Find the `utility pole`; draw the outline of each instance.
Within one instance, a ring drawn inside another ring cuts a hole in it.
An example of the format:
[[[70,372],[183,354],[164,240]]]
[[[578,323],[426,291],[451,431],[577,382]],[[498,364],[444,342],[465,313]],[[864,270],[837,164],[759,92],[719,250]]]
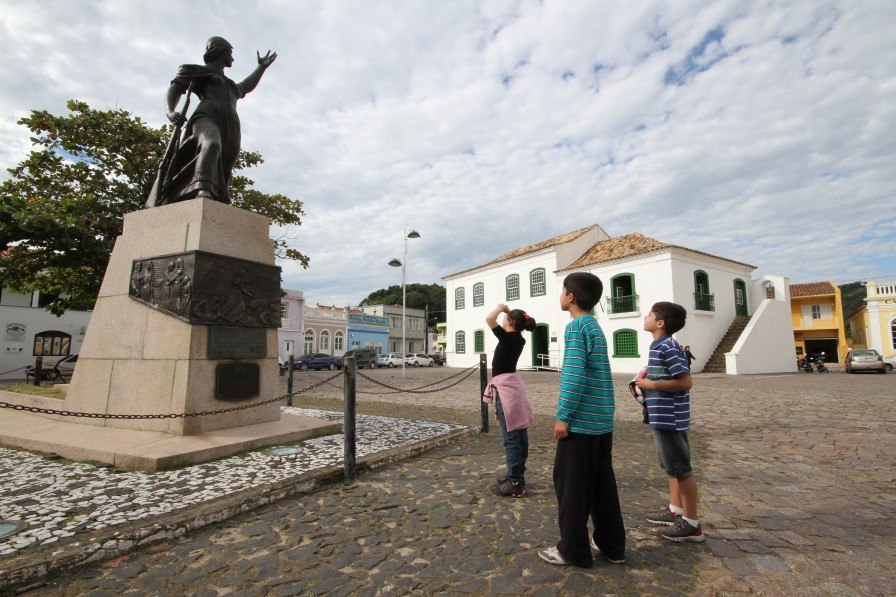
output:
[[[424,348],[423,353],[428,355],[428,304],[425,304],[424,317],[424,333],[423,346]]]

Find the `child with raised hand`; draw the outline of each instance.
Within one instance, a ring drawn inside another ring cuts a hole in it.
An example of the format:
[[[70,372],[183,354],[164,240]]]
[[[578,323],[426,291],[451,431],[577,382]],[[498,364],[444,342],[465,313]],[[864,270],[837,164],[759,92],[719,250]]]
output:
[[[650,346],[647,377],[634,382],[645,394],[649,423],[652,430],[660,465],[669,477],[669,505],[646,519],[650,523],[670,527],[660,531],[661,536],[675,542],[701,542],[705,540],[697,514],[697,484],[692,471],[688,435],[690,427],[690,391],[692,384],[688,360],[683,347],[671,336],[685,326],[686,311],[682,306],[669,302],[657,302],[644,319],[644,330],[650,332],[654,339]]]
[[[496,415],[500,425],[505,451],[507,470],[492,487],[492,492],[500,496],[521,497],[525,490],[525,473],[529,442],[527,428],[535,421],[523,382],[515,368],[526,342],[521,332],[535,330],[536,321],[520,309],[511,310],[504,304],[499,304],[486,317],[486,322],[498,340],[492,362],[492,377],[483,396],[483,400],[490,403],[494,399]],[[499,326],[498,317],[503,314],[503,318]]]

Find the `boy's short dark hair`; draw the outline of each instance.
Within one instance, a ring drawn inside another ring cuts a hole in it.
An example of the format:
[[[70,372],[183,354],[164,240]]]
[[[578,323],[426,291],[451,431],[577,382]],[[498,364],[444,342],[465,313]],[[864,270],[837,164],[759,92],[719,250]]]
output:
[[[671,335],[682,329],[685,325],[686,317],[686,310],[680,305],[670,302],[657,302],[652,306],[651,311],[655,313],[656,319],[664,321],[664,331]]]
[[[563,284],[567,292],[573,294],[575,298],[575,304],[584,311],[591,311],[600,299],[603,290],[603,286],[601,280],[596,275],[585,272],[577,272],[568,275],[564,280]]]

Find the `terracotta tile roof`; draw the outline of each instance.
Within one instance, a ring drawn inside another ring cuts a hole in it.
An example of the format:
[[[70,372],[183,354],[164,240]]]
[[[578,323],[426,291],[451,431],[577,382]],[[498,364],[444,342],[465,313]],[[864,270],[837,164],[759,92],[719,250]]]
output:
[[[795,297],[816,295],[835,294],[835,288],[831,282],[810,282],[812,283],[794,284],[789,286],[791,297]]]
[[[451,274],[445,278],[462,274],[485,267],[490,266],[519,257],[571,241],[594,229],[598,225],[592,225],[580,229],[511,251],[481,265]]]
[[[666,243],[638,233],[633,233],[599,242],[594,245],[580,257],[563,271],[594,265],[626,257],[645,254],[664,249],[676,248],[746,266],[755,270],[756,266],[685,247]]]

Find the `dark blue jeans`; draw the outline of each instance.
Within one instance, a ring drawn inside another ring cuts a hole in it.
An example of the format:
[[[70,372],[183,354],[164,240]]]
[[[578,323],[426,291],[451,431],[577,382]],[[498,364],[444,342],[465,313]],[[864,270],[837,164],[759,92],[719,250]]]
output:
[[[503,408],[495,388],[495,403],[496,413],[500,424],[505,450],[508,477],[513,481],[524,481],[525,465],[528,458],[529,445],[527,428],[521,429],[509,432],[507,430]]]

